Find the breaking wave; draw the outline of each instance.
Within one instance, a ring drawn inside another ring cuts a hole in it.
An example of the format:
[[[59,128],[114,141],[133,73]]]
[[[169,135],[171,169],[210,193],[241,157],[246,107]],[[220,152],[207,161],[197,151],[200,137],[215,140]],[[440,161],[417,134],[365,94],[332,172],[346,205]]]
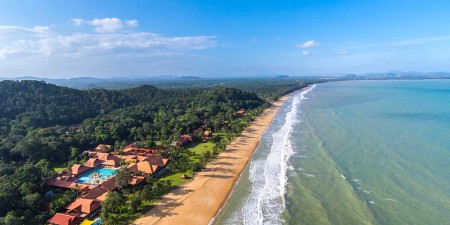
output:
[[[284,125],[272,135],[273,139],[270,152],[266,158],[256,159],[251,162],[250,169],[250,179],[252,183],[252,191],[247,201],[242,209],[242,219],[243,224],[253,225],[268,224],[282,224],[281,215],[285,208],[285,198],[287,179],[287,171],[289,168],[288,162],[290,157],[294,152],[291,141],[291,134],[294,127],[299,121],[297,117],[299,107],[306,94],[316,86],[314,85],[293,96],[290,109],[286,116]]]

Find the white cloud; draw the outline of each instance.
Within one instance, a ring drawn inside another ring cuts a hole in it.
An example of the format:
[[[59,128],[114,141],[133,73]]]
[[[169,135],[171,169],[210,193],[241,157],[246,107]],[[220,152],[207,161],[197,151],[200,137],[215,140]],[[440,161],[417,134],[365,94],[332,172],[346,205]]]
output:
[[[46,34],[50,32],[50,28],[47,26],[35,26],[37,27],[33,27],[32,30],[33,31],[37,33]]]
[[[304,50],[303,50],[301,54],[305,56],[310,56],[312,53],[310,51]]]
[[[5,35],[42,35],[48,35],[52,32],[51,31],[50,27],[46,26],[37,26],[29,28],[25,27],[15,26],[0,26],[0,33],[2,36]]]
[[[316,41],[314,40],[310,40],[303,43],[299,44],[296,45],[297,48],[309,48],[314,46],[318,46],[320,44]]]
[[[117,32],[126,28],[134,28],[138,26],[138,21],[136,20],[126,20],[124,21],[118,18],[107,18],[99,19],[99,18],[91,20],[91,21],[78,18],[74,18],[70,21],[76,26],[81,26],[85,24],[92,25],[90,26],[94,27],[95,31],[99,33],[113,33]]]
[[[339,55],[349,55],[350,53],[351,52],[347,51],[343,50],[345,51],[337,51],[336,54]]]
[[[139,25],[137,20],[107,19],[94,20],[72,19],[72,24],[76,26],[92,26],[95,30],[87,32],[60,33],[55,29],[59,27],[40,26],[32,27],[8,26],[0,26],[0,76],[39,75],[37,74],[58,76],[79,74],[84,75],[88,74],[101,75],[109,74],[113,75],[159,73],[170,73],[171,71],[186,72],[183,68],[191,69],[202,60],[209,60],[199,52],[204,49],[216,47],[216,36],[165,36],[150,32],[135,32],[131,29]]]
[[[82,19],[76,18],[74,18],[71,20],[74,25],[77,26],[82,26],[86,21]]]
[[[95,27],[95,30],[99,33],[113,33],[123,28],[123,21],[117,18],[105,18],[103,19],[95,19],[90,22],[91,25]]]
[[[138,25],[138,21],[136,20],[128,20],[124,22],[128,25],[126,26],[133,27],[137,27]]]
[[[168,37],[149,32],[112,33],[124,26],[137,26],[138,21],[134,20],[126,21],[124,24],[120,19],[112,19],[94,20],[89,23],[96,27],[98,33],[77,33],[65,35],[53,32],[46,26],[39,26],[30,28],[15,26],[0,26],[0,58],[6,59],[10,56],[20,53],[23,57],[42,56],[50,57],[54,56],[75,57],[93,57],[99,55],[113,55],[116,57],[134,55],[166,55],[178,54],[192,50],[198,50],[210,48],[216,46],[215,36],[190,36]],[[73,19],[74,24],[84,24],[86,21],[79,19]]]
[[[118,56],[122,54],[143,54],[143,55],[157,51],[183,51],[191,49],[204,49],[214,47],[216,44],[213,36],[172,37],[165,37],[157,34],[145,32],[140,33],[118,34],[76,34],[68,36],[57,36],[50,38],[38,40],[38,44],[41,48],[41,52],[42,52],[48,55],[59,54],[63,54],[69,56],[84,56],[104,54],[116,55]]]
[[[16,53],[20,52],[19,51],[18,49],[10,47],[4,47],[0,49],[0,59],[4,59],[5,58],[9,55]]]

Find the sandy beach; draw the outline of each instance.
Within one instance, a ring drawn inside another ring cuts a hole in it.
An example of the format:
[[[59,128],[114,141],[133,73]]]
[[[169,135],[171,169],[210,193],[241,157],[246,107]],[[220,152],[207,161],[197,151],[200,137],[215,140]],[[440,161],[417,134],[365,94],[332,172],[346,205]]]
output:
[[[243,133],[227,146],[227,150],[221,153],[218,157],[208,164],[204,170],[196,174],[192,181],[183,185],[167,194],[163,196],[157,205],[149,211],[142,217],[136,220],[133,224],[139,225],[158,224],[197,225],[208,224],[221,208],[227,199],[235,183],[246,166],[253,152],[259,144],[259,140],[273,120],[283,102],[287,100],[290,96],[284,96],[278,101],[272,104],[272,106],[264,111],[252,124],[242,132]]]

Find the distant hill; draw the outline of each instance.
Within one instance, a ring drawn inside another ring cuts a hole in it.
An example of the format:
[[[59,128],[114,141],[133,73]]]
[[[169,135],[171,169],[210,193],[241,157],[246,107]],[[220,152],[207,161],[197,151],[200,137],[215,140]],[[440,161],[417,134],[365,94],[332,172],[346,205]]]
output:
[[[278,79],[284,79],[291,78],[287,75],[279,75],[274,78]]]
[[[182,76],[181,79],[187,79],[191,80],[202,79],[202,78],[195,76]]]
[[[30,80],[43,81],[60,86],[62,86],[79,89],[96,89],[100,88],[113,89],[123,89],[127,88],[136,87],[143,84],[148,84],[152,85],[157,84],[170,82],[180,80],[199,80],[203,78],[195,76],[185,76],[163,75],[160,76],[139,76],[121,77],[105,78],[85,77],[81,77],[66,79],[58,79],[42,78],[31,76],[27,76],[12,78],[0,78],[0,80]]]

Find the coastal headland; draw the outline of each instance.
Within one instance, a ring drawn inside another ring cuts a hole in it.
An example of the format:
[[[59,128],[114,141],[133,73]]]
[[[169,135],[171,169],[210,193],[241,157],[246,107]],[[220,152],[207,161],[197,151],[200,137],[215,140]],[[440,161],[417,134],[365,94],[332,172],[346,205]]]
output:
[[[259,140],[273,120],[278,111],[284,102],[288,99],[290,95],[286,95],[275,102],[259,116],[255,120],[251,125],[244,130],[240,136],[239,136],[227,146],[225,151],[218,155],[218,157],[208,164],[205,169],[197,173],[192,181],[177,188],[162,197],[158,203],[142,217],[136,220],[133,224],[138,225],[159,224],[157,225],[168,224],[198,225],[210,223],[227,199],[241,173],[246,166],[252,154],[259,144]]]

